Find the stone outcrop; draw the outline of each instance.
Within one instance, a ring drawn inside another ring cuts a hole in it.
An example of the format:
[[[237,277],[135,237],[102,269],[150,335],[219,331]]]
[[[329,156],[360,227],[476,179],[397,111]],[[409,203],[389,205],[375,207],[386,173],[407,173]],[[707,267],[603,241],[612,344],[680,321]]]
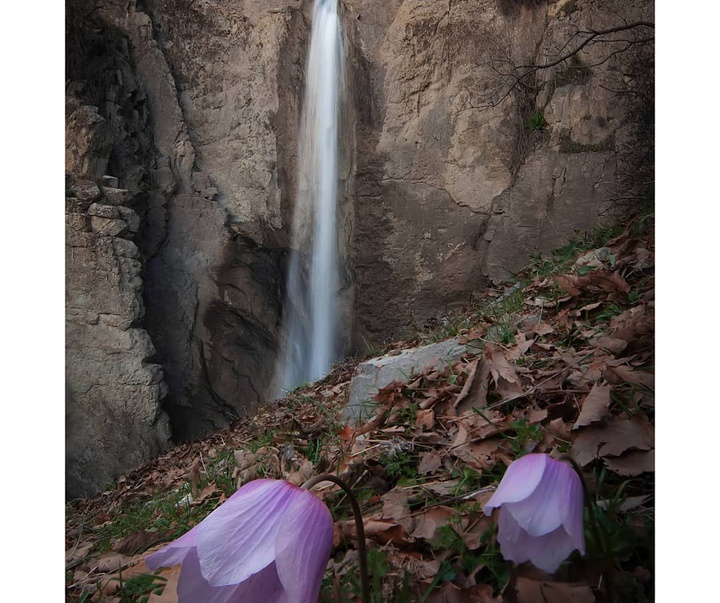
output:
[[[640,0],[448,0],[343,0],[341,6],[347,41],[347,83],[344,98],[340,209],[341,293],[346,350],[352,351],[406,334],[470,301],[474,292],[504,278],[527,263],[530,256],[552,249],[611,216],[618,188],[627,174],[641,174],[653,158],[648,146],[647,75],[652,62],[651,29],[619,31],[612,49],[622,48],[622,38],[637,41],[629,50],[608,54],[609,44],[587,44],[577,55],[553,65],[577,31],[597,31],[636,21],[652,21],[652,6]],[[298,131],[312,0],[74,0],[69,3],[67,133],[67,171],[93,184],[110,174],[130,200],[114,205],[102,200],[86,216],[92,236],[128,241],[117,220],[138,226],[132,238],[138,249],[136,280],[142,281],[142,298],[135,302],[146,308],[128,328],[148,333],[168,391],[162,402],[177,441],[204,435],[253,409],[270,395],[278,352],[290,227],[295,200]],[[549,65],[517,83],[520,66]],[[138,344],[139,363],[147,362],[150,348]],[[68,289],[85,276],[69,270]],[[629,110],[628,91],[643,103]],[[83,388],[68,379],[74,395]]]
[[[416,348],[412,348],[370,359],[358,365],[350,385],[347,404],[343,410],[342,419],[352,426],[364,423],[372,413],[374,406],[373,398],[380,390],[394,381],[406,381],[411,377],[429,369],[440,369],[461,358],[468,348],[466,344],[461,344],[456,338],[443,341]]]
[[[109,484],[123,472],[156,455],[168,447],[170,436],[169,416],[161,410],[161,402],[167,391],[161,366],[151,361],[156,352],[147,332],[140,326],[144,313],[140,253],[132,238],[139,228],[140,218],[128,205],[133,196],[126,190],[101,189],[91,181],[78,180],[71,183],[66,200],[66,421],[67,494],[72,497],[91,494]]]
[[[196,125],[183,107],[183,81],[172,72],[166,53],[173,44],[163,41],[154,3],[141,10],[132,2],[109,2],[92,9],[92,2],[79,2],[85,12],[70,12],[69,67],[66,171],[98,182],[108,174],[133,195],[131,202],[140,226],[133,239],[138,246],[144,313],[137,323],[148,332],[155,348],[153,360],[162,366],[168,391],[162,407],[170,416],[175,441],[205,435],[252,409],[268,397],[274,370],[287,238],[280,230],[276,234],[261,217],[254,223],[238,219],[232,204],[226,202],[213,173],[202,171],[186,121]],[[232,156],[225,156],[212,170],[223,164],[236,175]],[[77,415],[75,428],[82,432],[82,415]],[[82,356],[72,357],[72,364],[82,364]],[[68,273],[69,288],[78,276]]]

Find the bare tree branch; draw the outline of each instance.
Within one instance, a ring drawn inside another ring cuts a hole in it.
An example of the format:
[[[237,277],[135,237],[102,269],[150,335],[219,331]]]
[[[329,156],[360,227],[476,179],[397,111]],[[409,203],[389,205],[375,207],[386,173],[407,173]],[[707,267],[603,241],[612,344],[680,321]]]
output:
[[[619,26],[602,30],[588,30],[586,31],[580,30],[572,37],[585,35],[589,36],[583,41],[573,50],[553,61],[540,65],[522,65],[515,67],[518,69],[528,68],[534,71],[550,68],[559,64],[571,58],[591,42],[602,36],[607,35],[640,27],[649,27],[654,29],[654,24],[646,21],[640,21],[625,25]]]

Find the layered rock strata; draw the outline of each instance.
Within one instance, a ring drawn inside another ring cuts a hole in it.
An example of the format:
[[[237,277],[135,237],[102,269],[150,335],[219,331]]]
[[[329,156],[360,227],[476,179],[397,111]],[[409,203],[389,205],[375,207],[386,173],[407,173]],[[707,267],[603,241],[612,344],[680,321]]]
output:
[[[139,215],[128,205],[133,196],[127,190],[99,187],[91,181],[78,180],[71,183],[66,200],[66,458],[67,462],[66,485],[68,495],[72,497],[91,494],[108,485],[123,472],[158,454],[169,446],[170,430],[168,415],[161,410],[161,402],[167,392],[161,365],[152,362],[155,350],[147,331],[140,326],[144,314],[142,271],[139,248],[132,240],[140,225]]]

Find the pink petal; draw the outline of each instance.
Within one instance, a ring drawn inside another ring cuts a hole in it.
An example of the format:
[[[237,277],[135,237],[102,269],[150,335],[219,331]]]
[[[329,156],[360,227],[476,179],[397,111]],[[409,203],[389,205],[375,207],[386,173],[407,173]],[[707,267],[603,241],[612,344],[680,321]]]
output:
[[[239,587],[235,585],[216,587],[209,584],[202,575],[198,558],[197,550],[193,548],[188,553],[183,562],[177,588],[178,603],[228,603],[232,601],[240,601],[234,596]]]
[[[199,525],[198,554],[202,574],[213,587],[240,583],[271,564],[275,558],[275,540],[282,520],[291,504],[305,491],[282,480],[263,480],[252,481],[240,489],[212,513]]]
[[[500,508],[498,520],[498,532],[497,539],[501,549],[501,553],[504,559],[518,563],[522,563],[530,559],[527,542],[527,535],[505,507]]]
[[[554,573],[560,565],[572,552],[576,548],[571,538],[565,531],[563,527],[559,527],[558,529],[550,533],[537,538],[528,537],[527,544],[527,548],[531,563],[537,567],[548,573]]]
[[[500,545],[502,555],[505,559],[519,564],[528,561],[537,567],[549,573],[554,573],[562,562],[571,554],[575,547],[569,535],[560,527],[551,533],[536,537],[528,535],[511,516],[504,507],[500,509],[498,524],[498,541]]]
[[[146,559],[146,563],[150,568],[154,570],[160,567],[170,567],[182,563],[188,552],[196,546],[198,537],[198,526],[196,526],[179,538],[156,552],[149,555]]]
[[[563,516],[563,527],[572,540],[576,548],[584,555],[585,553],[585,547],[583,517],[584,503],[584,494],[581,481],[575,470],[568,466],[567,469],[572,472],[572,476],[567,479],[565,483],[565,487],[560,499],[561,512]]]
[[[289,603],[316,603],[324,574],[333,544],[333,519],[328,509],[319,499],[309,492],[302,490],[302,496],[297,498],[287,511],[276,539],[276,561],[278,576],[286,591]]]
[[[523,500],[505,505],[508,510],[523,529],[531,536],[541,536],[552,532],[562,525],[564,519],[563,508],[560,501],[566,488],[567,481],[576,476],[573,470],[565,463],[547,457],[544,474],[531,495]]]
[[[279,579],[277,573],[277,569],[275,564],[270,564],[266,568],[251,576],[236,587],[233,596],[227,603],[248,603],[252,602],[265,603],[289,603],[288,596]]]
[[[484,514],[489,514],[491,510],[503,504],[521,501],[531,495],[542,479],[546,463],[549,458],[546,454],[528,454],[510,464],[497,489],[483,509]]]

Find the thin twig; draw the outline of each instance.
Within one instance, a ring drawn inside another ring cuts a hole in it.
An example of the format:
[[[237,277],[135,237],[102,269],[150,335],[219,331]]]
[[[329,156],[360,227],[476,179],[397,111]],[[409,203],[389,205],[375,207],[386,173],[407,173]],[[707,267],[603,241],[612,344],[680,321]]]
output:
[[[578,364],[594,354],[594,352],[590,352],[584,356],[554,372],[545,379],[521,394],[517,394],[491,405],[483,407],[483,410],[492,410],[512,401],[525,397],[533,393],[545,383],[549,381],[564,371]]]

